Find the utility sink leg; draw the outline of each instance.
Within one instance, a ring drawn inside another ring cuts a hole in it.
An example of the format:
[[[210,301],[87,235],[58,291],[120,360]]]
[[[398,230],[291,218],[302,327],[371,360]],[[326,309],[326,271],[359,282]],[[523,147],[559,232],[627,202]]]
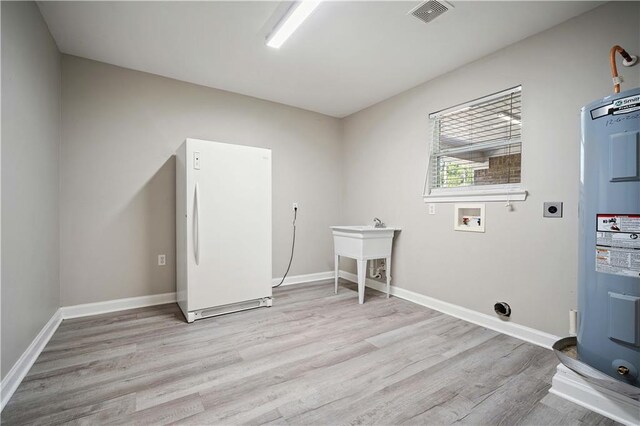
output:
[[[391,275],[391,257],[389,256],[390,257],[386,257],[386,293],[387,293],[386,297],[389,298],[390,296]]]
[[[335,290],[335,294],[339,293],[338,292],[338,288],[339,270],[339,255],[334,255],[334,272]]]
[[[367,260],[357,260],[357,264],[358,286],[358,292],[359,304],[363,304],[364,302],[365,285]]]

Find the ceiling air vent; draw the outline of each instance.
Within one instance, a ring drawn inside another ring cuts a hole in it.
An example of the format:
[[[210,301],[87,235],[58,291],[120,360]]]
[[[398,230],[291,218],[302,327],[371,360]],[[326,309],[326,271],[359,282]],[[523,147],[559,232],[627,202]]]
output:
[[[447,11],[448,7],[444,5],[444,4],[434,0],[430,0],[423,3],[419,5],[410,12],[410,14],[423,21],[426,23],[430,22]]]

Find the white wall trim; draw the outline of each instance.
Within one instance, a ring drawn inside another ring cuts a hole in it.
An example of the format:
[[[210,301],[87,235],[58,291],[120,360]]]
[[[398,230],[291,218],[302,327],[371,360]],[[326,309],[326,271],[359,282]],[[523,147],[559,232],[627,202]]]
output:
[[[282,286],[298,284],[319,281],[333,279],[334,277],[334,271],[326,271],[317,273],[307,274],[292,276],[288,276],[283,283]],[[278,278],[272,278],[272,285],[277,285],[282,280],[282,276]]]
[[[446,302],[392,285],[391,290],[392,295],[461,319],[499,332],[528,342],[549,349],[560,338],[556,336],[533,328],[510,322],[501,320],[501,319]],[[385,292],[386,284],[367,278],[366,281],[366,286]],[[356,274],[341,270],[339,276],[349,281],[357,282],[357,278]]]
[[[640,402],[621,395],[588,382],[583,378],[560,363],[552,380],[552,386],[549,392],[611,419],[617,422],[627,425],[637,425],[638,417],[638,413],[640,413]]]
[[[427,203],[471,202],[514,201],[525,201],[528,194],[527,190],[522,187],[518,184],[505,184],[503,185],[494,185],[450,188],[432,188],[428,194],[423,195],[423,199]]]
[[[123,299],[107,300],[103,302],[87,303],[59,308],[38,334],[4,378],[0,386],[1,402],[0,411],[2,411],[9,400],[31,368],[36,360],[55,332],[63,319],[77,318],[144,307],[176,302],[176,292],[133,297]],[[296,275],[287,277],[282,285],[291,285],[333,279],[333,271],[302,275]],[[278,284],[283,278],[273,278],[273,285]]]
[[[122,310],[138,308],[176,302],[176,292],[120,299],[62,307],[62,315],[64,319],[68,319],[120,311]],[[290,285],[332,279],[334,273],[331,271],[316,273],[292,276],[287,277],[282,285]],[[282,278],[272,278],[272,285],[278,284]]]
[[[131,309],[176,302],[176,292],[127,298],[68,306],[59,308],[35,338],[1,382],[0,387],[1,402],[0,411],[3,409],[61,323],[63,319],[77,318]],[[290,285],[333,279],[334,271],[323,272],[287,277],[283,285]],[[274,285],[280,282],[282,278],[274,278],[272,281]]]
[[[63,319],[76,318],[137,308],[176,302],[176,292],[120,299],[63,307],[58,310],[45,326],[2,381],[1,389],[2,403],[2,409],[15,391]],[[514,323],[505,322],[496,318],[459,306],[394,286],[391,286],[391,294],[398,297],[447,314],[543,347],[548,348],[560,338],[547,333]],[[299,284],[332,279],[334,275],[333,271],[321,272],[287,277],[283,285]],[[384,283],[367,278],[366,285],[377,290],[384,291]],[[341,270],[339,276],[349,281],[357,282],[357,275]],[[273,278],[273,285],[278,284],[282,278]]]
[[[0,387],[1,401],[0,411],[2,411],[38,357],[57,329],[63,319],[60,307],[45,325],[27,348],[13,366],[2,381]]]
[[[98,302],[61,307],[63,319],[69,319],[119,311],[124,310],[144,307],[176,302],[176,292],[127,298]]]

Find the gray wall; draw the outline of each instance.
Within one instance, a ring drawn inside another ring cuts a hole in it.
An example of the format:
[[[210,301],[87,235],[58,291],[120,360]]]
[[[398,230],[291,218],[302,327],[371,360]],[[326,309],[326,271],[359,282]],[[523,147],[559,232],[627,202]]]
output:
[[[295,259],[290,274],[294,275],[333,270],[331,235],[328,228],[340,220],[341,144],[341,124],[338,119],[278,104],[65,55],[63,59],[63,95],[61,167],[61,284],[62,306],[175,291],[175,151],[186,137],[272,148],[273,152],[273,272],[276,277],[282,276],[288,262],[291,239],[292,201],[300,205]],[[157,254],[167,254],[167,266],[157,267]]]
[[[559,335],[568,333],[568,310],[576,307],[577,258],[577,214],[579,171],[580,112],[581,105],[612,93],[608,56],[611,45],[620,44],[635,55],[640,54],[640,2],[604,5],[592,11],[348,117],[344,121],[344,223],[368,223],[374,215],[403,229],[396,241],[393,270],[394,282],[397,286],[493,316],[493,302],[500,300],[508,301],[514,310],[511,321]],[[531,194],[525,202],[515,203],[515,211],[509,212],[503,203],[486,203],[486,234],[453,232],[453,204],[437,204],[436,215],[429,215],[421,194],[426,164],[429,113],[514,86],[523,85],[523,184]],[[564,201],[565,210],[563,219],[542,219],[542,201]],[[640,67],[620,68],[626,82],[622,89],[640,86]],[[343,266],[353,271],[351,262]]]
[[[35,4],[2,2],[2,377],[59,306],[175,291],[174,152],[184,138],[191,137],[273,148],[274,174],[274,276],[280,276],[287,264],[290,244],[291,201],[300,203],[297,251],[291,275],[332,270],[332,243],[327,227],[337,223],[365,223],[375,215],[404,228],[395,244],[394,275],[395,285],[489,314],[494,300],[507,300],[514,309],[513,321],[553,333],[566,334],[568,309],[575,307],[579,117],[579,106],[611,92],[607,55],[611,44],[620,43],[634,53],[640,52],[639,3],[609,4],[342,120],[265,101],[68,56],[62,58],[62,111],[60,107],[60,57]],[[456,233],[452,229],[452,204],[438,204],[436,216],[427,215],[421,192],[426,162],[428,113],[518,84],[524,84],[523,183],[532,195],[510,212],[500,203],[487,204],[487,234]],[[546,200],[565,201],[565,217],[559,221],[541,219],[541,203]],[[640,68],[621,68],[627,88],[640,85]],[[168,266],[156,267],[156,255],[167,254]]]
[[[1,241],[2,263],[1,286],[2,299],[1,314],[1,374],[3,378],[60,305],[59,266],[59,173],[58,162],[60,142],[60,88],[61,78],[60,55],[35,2],[1,2],[2,72],[2,135]]]

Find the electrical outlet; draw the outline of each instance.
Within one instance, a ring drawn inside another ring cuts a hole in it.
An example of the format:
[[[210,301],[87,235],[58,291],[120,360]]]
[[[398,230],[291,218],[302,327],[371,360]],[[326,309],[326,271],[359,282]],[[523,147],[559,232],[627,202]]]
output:
[[[296,202],[294,202],[292,206],[293,211],[294,210],[298,210],[298,203]]]
[[[434,215],[436,213],[435,204],[429,204],[428,207],[428,212],[430,215]]]
[[[543,207],[544,205],[543,217],[558,218],[562,218],[563,214],[563,202],[544,202]]]
[[[158,266],[165,266],[166,264],[166,255],[162,254],[160,255],[158,255]]]

